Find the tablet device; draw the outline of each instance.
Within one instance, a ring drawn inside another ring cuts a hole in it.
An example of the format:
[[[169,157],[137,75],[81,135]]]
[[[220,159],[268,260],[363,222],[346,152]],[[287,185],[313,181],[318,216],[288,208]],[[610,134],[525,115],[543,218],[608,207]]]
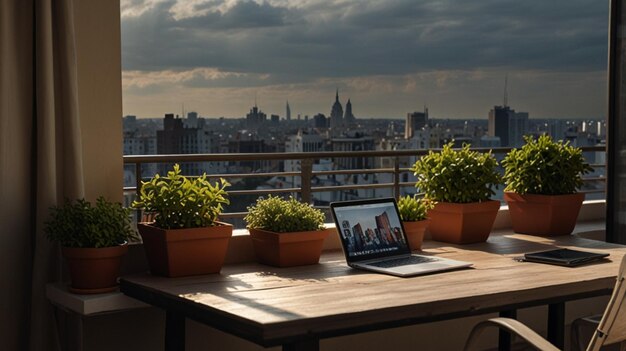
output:
[[[578,266],[586,263],[603,259],[609,256],[609,253],[598,253],[566,249],[555,249],[546,251],[525,254],[524,257],[525,261],[544,263],[566,266]]]

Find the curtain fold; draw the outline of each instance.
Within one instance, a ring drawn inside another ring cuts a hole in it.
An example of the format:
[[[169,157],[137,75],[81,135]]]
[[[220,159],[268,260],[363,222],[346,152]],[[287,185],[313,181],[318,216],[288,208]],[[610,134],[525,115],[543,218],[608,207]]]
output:
[[[74,199],[84,196],[81,136],[78,106],[78,93],[73,4],[73,0],[1,0],[0,5],[0,197],[0,263],[9,276],[6,281],[16,285],[0,290],[2,309],[0,316],[0,327],[3,337],[2,348],[10,350],[52,350],[58,347],[52,307],[45,297],[45,285],[60,278],[61,260],[57,246],[47,241],[43,232],[43,226],[51,206],[59,204],[66,198]]]

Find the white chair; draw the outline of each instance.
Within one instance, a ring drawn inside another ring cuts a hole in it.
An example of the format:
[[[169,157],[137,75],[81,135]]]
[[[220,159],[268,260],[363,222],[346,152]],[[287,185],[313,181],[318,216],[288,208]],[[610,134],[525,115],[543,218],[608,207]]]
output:
[[[598,351],[602,346],[611,344],[626,340],[626,285],[624,282],[626,271],[626,256],[624,256],[621,263],[614,290],[603,316],[587,347],[587,351]],[[550,343],[541,336],[520,322],[516,320],[508,318],[494,318],[478,323],[474,328],[470,334],[465,346],[465,350],[474,350],[477,339],[488,327],[497,327],[508,331],[520,337],[537,349],[544,351],[556,351],[560,350]]]

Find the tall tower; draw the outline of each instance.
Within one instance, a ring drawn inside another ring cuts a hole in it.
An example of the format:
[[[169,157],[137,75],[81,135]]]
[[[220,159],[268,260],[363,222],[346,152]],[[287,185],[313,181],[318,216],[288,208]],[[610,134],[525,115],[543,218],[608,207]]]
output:
[[[352,112],[352,105],[350,99],[348,99],[348,101],[346,105],[346,108],[345,113],[343,119],[345,124],[348,125],[353,124],[355,121],[355,117]]]
[[[505,76],[504,92],[503,97],[503,105],[494,107],[489,113],[488,130],[488,136],[500,138],[500,146],[505,147],[518,147],[524,145],[523,136],[528,133],[529,123],[529,112],[517,112],[508,105],[508,76]]]
[[[288,100],[286,102],[286,120],[291,120],[291,112]]]
[[[428,108],[424,105],[424,112],[419,112],[407,113],[405,125],[405,139],[411,139],[414,135],[416,131],[420,130],[425,127],[428,123]]]
[[[336,99],[333,105],[332,106],[330,117],[330,123],[331,129],[337,130],[335,129],[342,127],[343,127],[343,108],[340,102],[339,103],[338,90],[337,88],[336,95]]]
[[[510,118],[515,112],[511,110],[508,106],[494,106],[494,108],[489,111],[488,120],[488,136],[493,137],[500,137],[500,146],[504,147],[509,145],[509,122]]]

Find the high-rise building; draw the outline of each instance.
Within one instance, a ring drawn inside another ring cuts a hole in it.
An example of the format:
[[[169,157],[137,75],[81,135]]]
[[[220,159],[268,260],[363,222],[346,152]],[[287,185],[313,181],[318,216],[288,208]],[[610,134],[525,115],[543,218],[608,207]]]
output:
[[[336,99],[333,105],[332,105],[330,117],[330,128],[334,130],[335,131],[340,128],[344,127],[343,114],[343,108],[340,102],[339,103],[338,90],[337,88],[336,95]]]
[[[314,119],[314,127],[317,128],[322,129],[327,128],[329,127],[328,120],[324,114],[320,113],[318,113],[313,117]]]
[[[415,133],[415,131],[421,130],[423,128],[428,124],[428,108],[424,107],[424,112],[419,112],[407,113],[406,121],[405,126],[405,139],[411,139]]]
[[[279,123],[280,118],[279,115],[273,114],[271,116],[271,123],[274,125],[278,125]]]
[[[509,129],[509,122],[511,111],[508,106],[496,106],[489,112],[488,129],[488,136],[493,137],[499,137],[500,139],[501,146],[509,146],[509,137],[508,133]]]
[[[499,137],[501,146],[505,147],[509,146],[516,147],[523,145],[523,136],[528,133],[529,124],[528,120],[530,115],[526,112],[516,112],[508,106],[496,106],[489,112],[488,131],[488,136],[493,137]]]
[[[163,121],[163,130],[157,130],[157,154],[191,154],[198,153],[198,134],[196,128],[185,128],[182,119],[172,114],[166,114]],[[198,163],[186,163],[180,166],[184,174],[195,175],[201,174]],[[166,172],[173,165],[167,164],[160,164],[160,172]]]
[[[529,128],[529,114],[526,112],[513,112],[510,119],[509,124],[509,146],[514,147],[520,147],[524,145],[524,135],[528,134]]]
[[[286,102],[286,120],[291,120],[291,111],[290,106],[288,100]]]
[[[256,103],[255,105],[246,116],[246,126],[249,128],[255,128],[259,126],[264,122],[267,120],[267,115],[260,110],[257,106]]]
[[[353,137],[331,138],[331,147],[332,151],[347,151],[345,152],[375,150],[374,138],[372,137],[360,135],[356,135]],[[349,158],[336,158],[334,161],[338,169],[366,169],[371,168],[374,164],[373,157],[351,157]]]
[[[350,100],[349,98],[346,107],[345,113],[343,119],[343,120],[346,126],[353,125],[355,124],[356,120],[356,119],[352,112],[352,105]]]
[[[326,144],[324,138],[317,134],[309,134],[305,133],[300,129],[297,134],[289,136],[285,144],[285,152],[320,152],[325,151]],[[292,160],[284,160],[284,166],[285,172],[301,171],[301,161],[297,159]],[[292,176],[291,179],[292,185],[300,184],[300,176]]]
[[[190,128],[198,128],[198,113],[196,112],[188,112],[187,115],[187,119],[184,121],[185,127]]]

